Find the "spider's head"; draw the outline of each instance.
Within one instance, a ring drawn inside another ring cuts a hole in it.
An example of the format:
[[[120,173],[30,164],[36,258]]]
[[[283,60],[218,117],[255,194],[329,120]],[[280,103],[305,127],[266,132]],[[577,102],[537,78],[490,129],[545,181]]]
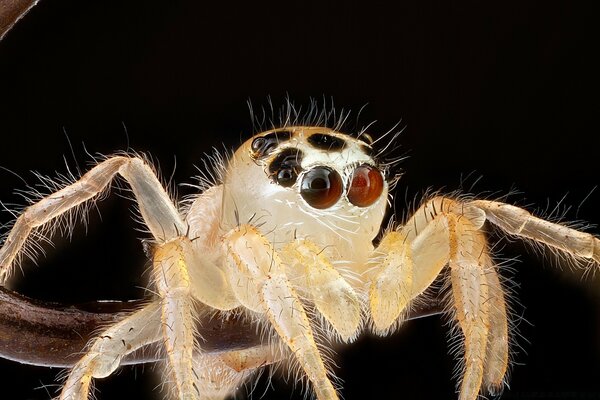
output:
[[[224,219],[232,224],[249,222],[261,227],[264,233],[275,231],[281,240],[289,240],[295,237],[307,237],[320,242],[328,242],[323,237],[331,237],[333,233],[351,242],[356,238],[372,240],[379,231],[386,207],[388,184],[372,154],[371,144],[367,136],[356,138],[322,127],[293,126],[260,133],[243,144],[234,154],[225,176]]]

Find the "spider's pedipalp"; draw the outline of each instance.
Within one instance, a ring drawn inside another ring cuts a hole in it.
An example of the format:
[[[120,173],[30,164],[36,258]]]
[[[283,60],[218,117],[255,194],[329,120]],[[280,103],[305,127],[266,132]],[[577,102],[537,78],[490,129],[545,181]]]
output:
[[[338,333],[343,341],[348,342],[355,339],[361,327],[362,321],[360,302],[356,293],[352,287],[331,264],[314,243],[307,240],[298,240],[288,244],[282,251],[281,255],[284,262],[288,267],[288,275],[298,276],[294,282],[300,289],[306,291],[310,299],[314,303],[317,310],[333,327],[333,332]]]
[[[376,333],[387,334],[397,319],[401,322],[413,299],[421,294],[432,284],[448,261],[449,253],[448,227],[446,219],[442,216],[433,220],[421,230],[419,234],[413,237],[406,231],[391,232],[383,238],[377,249],[373,252],[374,257],[372,262],[379,265],[371,281],[369,294],[371,315]]]
[[[318,399],[323,400],[339,398],[330,380],[321,355],[317,347],[307,314],[300,300],[293,289],[286,274],[278,254],[274,250],[270,242],[254,227],[247,225],[242,225],[227,234],[224,240],[230,273],[234,276],[246,275],[245,287],[233,288],[236,295],[246,297],[265,313],[270,323],[275,329],[282,341],[288,346],[303,369],[313,387]]]

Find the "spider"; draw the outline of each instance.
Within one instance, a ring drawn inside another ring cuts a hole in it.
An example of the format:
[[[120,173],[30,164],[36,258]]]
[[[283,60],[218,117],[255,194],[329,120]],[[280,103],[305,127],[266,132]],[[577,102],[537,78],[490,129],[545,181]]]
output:
[[[496,394],[502,391],[509,363],[510,332],[505,291],[486,236],[486,221],[511,236],[542,244],[574,260],[592,265],[600,264],[600,243],[595,236],[535,217],[525,210],[502,202],[459,196],[437,196],[429,198],[402,224],[393,221],[388,229],[381,229],[394,180],[388,177],[386,164],[379,161],[373,149],[376,144],[366,133],[351,136],[330,128],[297,125],[261,132],[241,145],[219,171],[219,177],[186,204],[176,204],[163,187],[149,163],[139,156],[121,155],[102,160],[77,181],[29,206],[16,220],[0,251],[0,283],[6,282],[27,241],[48,223],[102,194],[118,174],[130,185],[143,221],[153,238],[148,250],[152,260],[152,283],[155,299],[97,334],[69,373],[58,398],[62,400],[84,400],[90,396],[92,380],[112,374],[126,357],[148,345],[158,343],[165,349],[165,379],[177,399],[222,399],[234,393],[253,371],[282,360],[291,360],[309,383],[317,399],[338,399],[338,389],[327,362],[332,341],[351,342],[365,330],[384,335],[397,331],[415,303],[440,279],[447,284],[446,308],[462,340],[459,399],[476,400],[480,394]],[[260,345],[214,353],[203,352],[195,321],[203,315],[244,318],[263,329]]]

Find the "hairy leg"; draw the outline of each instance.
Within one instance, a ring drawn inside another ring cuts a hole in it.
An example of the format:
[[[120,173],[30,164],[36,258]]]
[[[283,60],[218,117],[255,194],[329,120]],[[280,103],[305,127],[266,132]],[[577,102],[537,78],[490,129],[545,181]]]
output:
[[[196,330],[195,321],[196,317],[187,265],[185,258],[186,248],[190,248],[190,241],[186,238],[179,238],[163,244],[156,249],[153,262],[154,268],[154,278],[160,298],[161,308],[161,317],[164,341],[168,359],[167,367],[172,383],[173,389],[179,399],[197,399],[201,396],[196,385],[193,358],[194,350],[196,346],[195,338]]]
[[[502,386],[508,363],[508,335],[506,306],[500,281],[488,251],[486,238],[480,229],[485,221],[485,214],[479,208],[450,199],[437,197],[424,204],[402,227],[385,235],[373,255],[373,262],[377,267],[370,290],[370,306],[375,332],[386,333],[392,328],[395,321],[401,320],[411,301],[425,291],[434,281],[445,265],[450,265],[451,302],[457,322],[464,336],[464,366],[461,387],[461,399],[476,399],[482,385],[490,393],[498,391]]]
[[[499,278],[496,265],[493,265],[488,268],[485,275],[488,291],[489,313],[489,332],[487,349],[485,359],[483,381],[483,387],[489,394],[494,395],[500,394],[504,386],[504,381],[508,367],[509,347],[509,335],[507,307],[503,288]]]
[[[38,202],[30,206],[19,216],[0,250],[0,284],[4,284],[10,275],[16,258],[29,237],[33,229],[40,227],[102,193],[106,189],[117,174],[122,175],[129,183],[138,203],[144,221],[155,238],[160,241],[165,241],[185,233],[186,227],[173,203],[150,167],[142,159],[118,156],[106,160],[98,164],[74,183],[45,197]]]
[[[177,209],[151,168],[142,159],[119,156],[107,159],[94,167],[77,181],[54,193],[49,195],[27,208],[17,220],[0,251],[0,283],[4,283],[10,272],[15,260],[33,229],[40,227],[100,194],[106,189],[117,174],[123,176],[130,186],[138,205],[144,223],[159,244],[155,256],[155,269],[160,269],[162,274],[154,273],[161,297],[162,313],[167,350],[179,393],[192,393],[193,380],[188,377],[192,373],[192,356],[194,335],[193,310],[189,294],[189,280],[184,284],[187,272],[182,252],[172,241],[186,232],[186,226]],[[90,382],[77,388],[82,397],[86,397],[85,393]],[[89,358],[98,356],[91,354],[84,356],[83,362],[89,363]],[[79,372],[74,369],[73,373],[76,380]],[[92,375],[84,374],[88,382]],[[196,395],[185,394],[190,399]]]
[[[486,212],[486,219],[509,234],[532,240],[549,246],[575,258],[584,259],[596,264],[600,264],[600,239],[588,233],[578,231],[574,229],[538,218],[522,208],[499,202],[483,200],[477,200],[468,203]]]
[[[448,217],[450,236],[450,258],[449,262],[453,308],[455,317],[464,335],[464,361],[459,400],[473,400],[477,398],[483,381],[483,372],[487,348],[490,325],[490,308],[486,273],[493,265],[487,251],[487,244],[484,236],[466,219],[459,220],[457,216],[453,215]]]

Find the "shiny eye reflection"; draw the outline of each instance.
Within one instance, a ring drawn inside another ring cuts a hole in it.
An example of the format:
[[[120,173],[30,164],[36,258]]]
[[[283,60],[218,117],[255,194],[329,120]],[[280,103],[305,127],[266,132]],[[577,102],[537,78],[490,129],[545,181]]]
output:
[[[354,170],[347,196],[349,201],[353,204],[359,207],[368,207],[378,200],[383,191],[384,185],[384,181],[381,172],[375,167],[368,165],[361,165]]]
[[[300,194],[307,203],[314,208],[319,209],[325,209],[330,207],[336,203],[341,196],[343,189],[343,183],[340,174],[332,169],[325,167],[315,167],[304,174],[300,189]]]

